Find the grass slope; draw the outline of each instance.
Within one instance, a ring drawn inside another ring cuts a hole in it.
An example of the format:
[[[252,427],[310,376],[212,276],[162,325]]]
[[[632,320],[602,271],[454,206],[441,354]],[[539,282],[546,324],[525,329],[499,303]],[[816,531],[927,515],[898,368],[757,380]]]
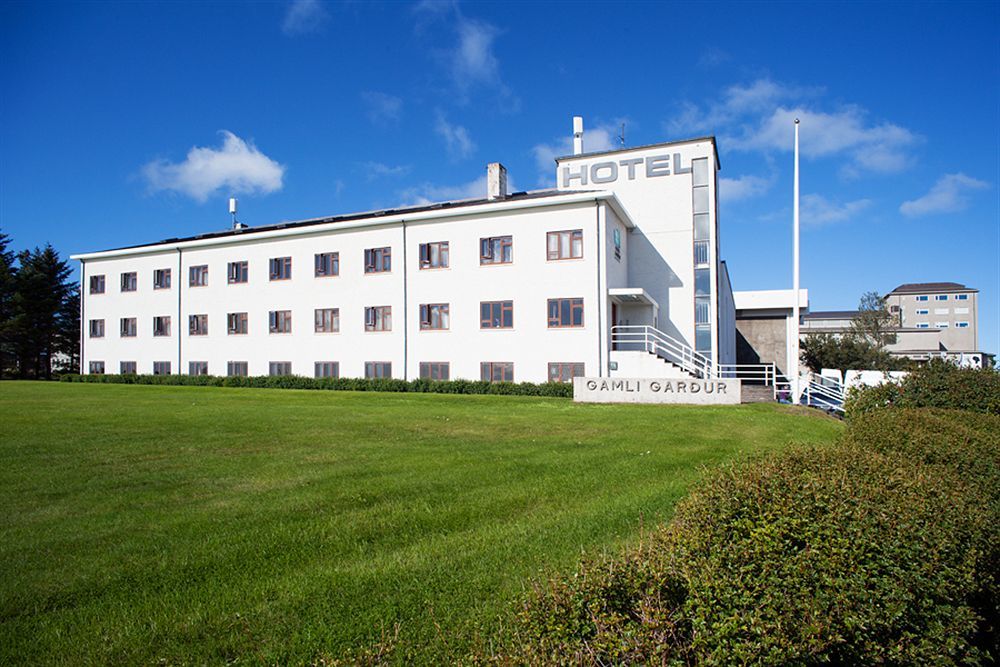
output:
[[[455,655],[498,627],[529,580],[544,570],[571,568],[584,550],[610,549],[635,536],[641,521],[664,520],[704,465],[797,442],[829,442],[841,429],[835,421],[798,415],[774,405],[717,408],[581,405],[559,399],[0,382],[0,663],[74,662],[193,663],[232,661],[300,662],[342,655],[348,648],[366,646],[398,627],[400,652],[428,662]]]

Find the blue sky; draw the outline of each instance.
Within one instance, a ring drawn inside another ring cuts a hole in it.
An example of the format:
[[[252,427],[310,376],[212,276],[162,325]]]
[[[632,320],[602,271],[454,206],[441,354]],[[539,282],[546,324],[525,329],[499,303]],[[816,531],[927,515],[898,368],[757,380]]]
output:
[[[802,277],[814,310],[853,308],[864,290],[887,291],[904,282],[951,280],[981,289],[980,347],[996,353],[1000,326],[1000,174],[998,170],[1000,92],[1000,13],[997,3],[847,4],[324,3],[302,1],[269,3],[3,3],[0,10],[0,225],[20,248],[50,242],[64,255],[226,228],[229,194],[240,196],[241,219],[249,225],[481,194],[487,162],[503,161],[517,189],[534,189],[554,183],[552,156],[567,150],[573,114],[585,116],[588,151],[611,146],[622,122],[629,146],[715,133],[722,155],[722,244],[736,290],[791,287],[791,117],[802,117]]]

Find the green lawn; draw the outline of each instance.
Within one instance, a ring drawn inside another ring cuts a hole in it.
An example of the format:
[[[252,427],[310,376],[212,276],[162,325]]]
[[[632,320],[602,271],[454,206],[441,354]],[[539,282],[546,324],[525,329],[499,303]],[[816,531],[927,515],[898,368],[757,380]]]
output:
[[[789,441],[826,442],[840,433],[840,423],[771,405],[716,408],[578,405],[564,399],[7,382],[0,389],[0,663],[136,663],[301,662],[341,656],[351,647],[365,647],[398,628],[399,659],[432,662],[459,655],[506,620],[526,586],[546,571],[572,568],[582,553],[614,548],[637,535],[641,524],[663,521],[705,465],[786,445]]]

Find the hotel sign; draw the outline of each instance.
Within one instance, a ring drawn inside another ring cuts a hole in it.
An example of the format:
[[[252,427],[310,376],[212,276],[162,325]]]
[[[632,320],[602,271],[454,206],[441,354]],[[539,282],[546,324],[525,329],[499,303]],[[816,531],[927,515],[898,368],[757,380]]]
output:
[[[650,178],[691,173],[691,166],[683,167],[680,153],[653,155],[643,158],[630,158],[617,161],[611,160],[579,165],[575,170],[570,166],[563,166],[560,170],[560,187],[568,187],[575,181],[582,186],[616,182],[622,174],[629,180],[635,180],[637,174]]]
[[[736,379],[688,379],[666,378],[662,379],[640,378],[610,378],[576,377],[574,381],[574,402],[614,403],[649,403],[672,404],[723,405],[739,404],[741,400],[741,381]]]

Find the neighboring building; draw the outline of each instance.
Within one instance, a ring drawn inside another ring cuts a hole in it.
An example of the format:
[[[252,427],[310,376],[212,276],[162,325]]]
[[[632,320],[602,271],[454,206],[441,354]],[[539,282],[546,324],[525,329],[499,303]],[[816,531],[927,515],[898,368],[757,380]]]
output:
[[[734,293],[737,343],[737,363],[742,364],[764,364],[773,363],[777,372],[788,377],[794,364],[793,349],[788,342],[794,340],[793,290],[738,291]],[[799,298],[800,318],[809,312],[808,290],[800,289]]]
[[[683,358],[728,364],[736,361],[735,310],[727,269],[720,257],[717,188],[718,155],[713,137],[598,153],[583,154],[581,126],[573,155],[556,159],[557,189],[507,194],[505,169],[492,163],[483,198],[230,230],[81,255],[82,311],[81,370],[85,373],[180,373],[226,375],[296,375],[528,381],[568,380],[577,375],[661,377],[684,371]],[[634,345],[640,336],[669,340],[675,364]]]

